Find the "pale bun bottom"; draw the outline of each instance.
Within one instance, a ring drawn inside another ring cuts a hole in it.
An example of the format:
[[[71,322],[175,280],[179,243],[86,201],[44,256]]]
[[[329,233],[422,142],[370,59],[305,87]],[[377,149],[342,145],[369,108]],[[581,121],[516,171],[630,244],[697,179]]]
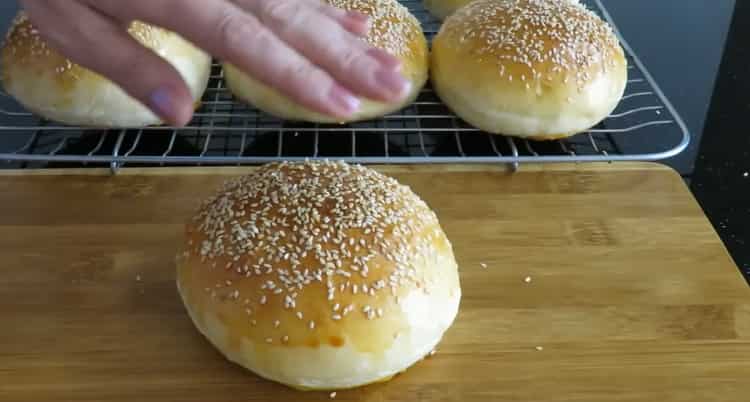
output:
[[[223,322],[201,295],[202,289],[189,289],[180,281],[188,275],[181,275],[180,271],[190,269],[190,265],[178,266],[177,288],[190,317],[199,332],[229,360],[249,370],[263,378],[300,390],[336,390],[352,388],[389,380],[394,376],[403,372],[430,354],[442,339],[445,332],[453,323],[458,313],[461,296],[460,286],[445,288],[427,293],[417,288],[399,297],[405,325],[385,350],[366,352],[357,349],[354,342],[345,335],[343,346],[337,347],[327,345],[290,347],[278,344],[268,344],[245,336],[246,328],[231,327]],[[455,272],[455,262],[445,257],[435,269],[443,273],[450,268]],[[350,319],[367,320],[363,317]],[[376,326],[379,320],[372,320]],[[378,331],[389,330],[381,327]]]
[[[360,98],[360,108],[353,115],[346,119],[341,119],[315,112],[297,103],[282,95],[277,91],[263,84],[242,72],[228,62],[224,64],[225,77],[228,87],[235,97],[271,115],[286,120],[330,124],[355,122],[377,118],[402,109],[415,101],[427,80],[427,70],[406,74],[411,83],[411,87],[409,92],[402,101],[394,103],[386,103]]]
[[[613,112],[623,95],[627,79],[625,75],[616,74],[612,75],[602,74],[581,90],[560,88],[544,100],[534,93],[534,89],[528,89],[512,85],[506,87],[490,83],[476,84],[485,88],[474,87],[468,80],[456,79],[449,75],[433,77],[433,86],[440,99],[459,117],[473,126],[489,133],[506,135],[535,140],[551,140],[565,138],[584,132],[595,126]]]
[[[152,126],[164,124],[162,120],[143,104],[129,95],[118,85],[99,75],[87,70],[82,70],[81,77],[64,86],[60,84],[60,78],[53,74],[20,71],[21,66],[13,66],[5,73],[13,78],[5,83],[6,91],[12,95],[27,109],[37,115],[49,120],[69,125],[104,128],[123,128]],[[195,102],[197,108],[209,82],[212,60],[207,54],[185,43],[172,54],[167,50],[167,61],[174,66],[184,80]]]

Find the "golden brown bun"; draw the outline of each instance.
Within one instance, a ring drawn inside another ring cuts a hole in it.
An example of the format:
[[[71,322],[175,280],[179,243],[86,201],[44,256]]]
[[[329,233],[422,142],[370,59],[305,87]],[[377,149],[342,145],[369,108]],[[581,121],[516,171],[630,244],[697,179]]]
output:
[[[277,91],[248,76],[229,63],[224,64],[227,86],[235,96],[272,115],[288,120],[327,123],[341,123],[358,121],[376,118],[401,109],[414,101],[425,84],[428,77],[429,55],[427,42],[419,22],[408,10],[396,0],[323,0],[340,9],[359,11],[370,16],[372,27],[366,39],[369,44],[387,51],[402,61],[402,74],[411,84],[410,92],[401,102],[387,103],[361,98],[360,108],[347,121],[315,112],[291,100]]]
[[[436,18],[440,20],[443,20],[465,5],[474,0],[423,0],[425,8]],[[579,0],[567,0],[578,4]]]
[[[220,192],[206,202],[186,228],[186,251],[178,258],[177,285],[194,325],[229,359],[263,377],[300,389],[341,389],[386,380],[422,359],[436,346],[457,315],[461,294],[458,272],[451,245],[430,208],[407,187],[368,168],[330,162],[269,164],[248,176],[228,182]]]
[[[67,124],[107,128],[112,127],[138,127],[161,124],[161,120],[139,102],[125,93],[120,87],[100,75],[73,63],[47,45],[22,11],[17,17],[7,36],[2,52],[2,83],[5,90],[29,110],[45,118]],[[195,99],[200,100],[207,86],[212,63],[210,56],[172,32],[141,23],[135,21],[128,31],[140,42],[160,55],[179,71]]]
[[[562,138],[585,131],[598,123],[612,112],[622,97],[627,81],[627,61],[617,38],[607,23],[580,4],[567,0],[477,0],[462,8],[446,19],[434,41],[431,61],[433,86],[440,97],[457,115],[469,123],[487,132],[536,139]]]
[[[424,6],[436,19],[443,20],[452,14],[458,9],[463,6],[471,2],[473,0],[423,0]]]

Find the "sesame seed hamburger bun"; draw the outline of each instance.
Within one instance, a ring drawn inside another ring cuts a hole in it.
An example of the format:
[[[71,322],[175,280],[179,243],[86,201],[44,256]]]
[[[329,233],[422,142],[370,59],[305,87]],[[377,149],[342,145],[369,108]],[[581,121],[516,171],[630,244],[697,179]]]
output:
[[[72,125],[93,126],[104,128],[139,127],[161,124],[161,120],[145,106],[122,90],[118,85],[96,73],[72,62],[50,47],[40,35],[25,14],[20,12],[8,33],[2,49],[2,84],[6,92],[35,114],[51,120]],[[211,57],[174,33],[144,23],[134,22],[129,26],[129,33],[142,44],[161,56],[178,70],[196,100],[200,99],[207,86],[211,68]]]
[[[302,390],[328,390],[349,388],[390,379],[431,353],[457,315],[461,294],[457,265],[450,245],[433,211],[407,187],[366,167],[327,162],[270,164],[247,176],[230,181],[214,196],[206,201],[186,227],[186,251],[177,258],[177,286],[189,314],[199,331],[230,360],[268,379]]]
[[[627,61],[618,39],[608,24],[582,5],[568,0],[476,0],[447,18],[434,40],[431,60],[433,85],[440,98],[462,119],[487,132],[541,140],[563,138],[585,131],[597,124],[613,111],[622,97],[627,81]]]
[[[360,108],[346,120],[312,111],[242,72],[230,63],[225,63],[225,76],[228,88],[238,98],[269,114],[288,120],[324,123],[346,123],[376,118],[401,109],[410,104],[415,100],[428,79],[429,54],[427,42],[418,19],[408,9],[396,0],[323,0],[333,6],[349,11],[358,11],[369,16],[371,20],[371,29],[364,39],[371,45],[386,51],[398,58],[402,65],[401,74],[411,83],[409,92],[401,101],[388,103],[364,98],[360,98]]]

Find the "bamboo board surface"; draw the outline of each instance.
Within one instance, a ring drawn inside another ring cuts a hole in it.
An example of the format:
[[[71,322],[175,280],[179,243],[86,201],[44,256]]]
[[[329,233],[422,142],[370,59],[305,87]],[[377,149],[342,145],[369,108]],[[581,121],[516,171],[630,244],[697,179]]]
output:
[[[411,186],[435,209],[453,245],[459,262],[464,295],[458,319],[435,355],[388,383],[337,393],[339,401],[592,401],[730,402],[750,399],[750,291],[715,232],[678,175],[656,164],[614,164],[530,166],[515,174],[497,166],[390,166],[377,168]],[[126,169],[113,178],[104,170],[30,171],[0,172],[0,401],[92,401],[193,402],[329,401],[329,393],[301,393],[262,380],[224,360],[194,329],[175,291],[173,259],[182,237],[182,225],[200,201],[226,179],[252,168],[169,168],[148,170]]]

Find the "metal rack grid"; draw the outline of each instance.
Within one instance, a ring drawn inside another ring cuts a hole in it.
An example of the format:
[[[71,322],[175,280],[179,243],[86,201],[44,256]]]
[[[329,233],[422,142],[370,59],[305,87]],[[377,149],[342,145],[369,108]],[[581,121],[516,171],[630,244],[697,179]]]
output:
[[[415,103],[400,111],[376,120],[342,126],[285,122],[235,101],[225,86],[221,66],[216,64],[201,107],[190,124],[185,128],[156,127],[128,130],[99,130],[57,125],[28,113],[5,94],[0,95],[0,157],[6,167],[27,168],[84,166],[108,166],[115,172],[124,165],[221,165],[262,163],[283,159],[330,158],[362,163],[508,163],[514,168],[525,162],[580,162],[664,159],[678,154],[687,147],[690,137],[685,124],[631,48],[618,32],[629,61],[629,79],[625,96],[614,113],[590,131],[564,140],[537,142],[487,134],[464,123],[444,106],[429,87],[424,89]],[[440,24],[425,11],[420,0],[400,0],[421,20],[428,40],[437,33]],[[615,26],[600,0],[591,0],[589,6]]]

